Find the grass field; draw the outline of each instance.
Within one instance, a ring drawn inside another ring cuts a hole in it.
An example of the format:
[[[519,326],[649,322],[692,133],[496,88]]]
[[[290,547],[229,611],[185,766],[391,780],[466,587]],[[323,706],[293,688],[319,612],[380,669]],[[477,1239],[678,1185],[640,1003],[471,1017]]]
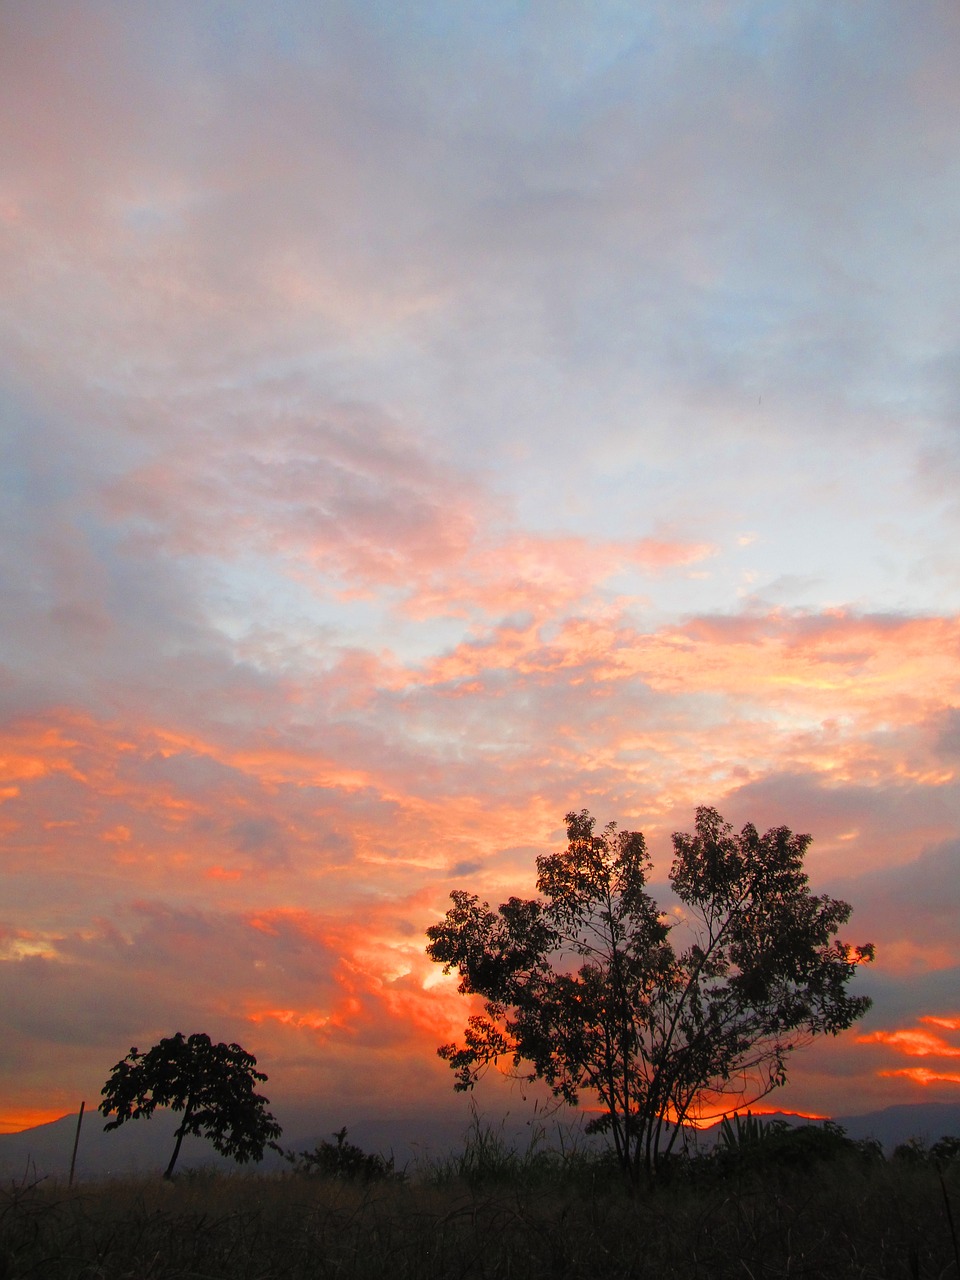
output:
[[[957,1277],[956,1223],[960,1222],[960,1161],[939,1167],[930,1160],[886,1160],[849,1154],[790,1167],[733,1162],[699,1171],[683,1168],[663,1185],[631,1192],[607,1163],[546,1153],[517,1156],[493,1141],[470,1144],[461,1155],[405,1178],[358,1179],[290,1173],[269,1176],[192,1173],[165,1184],[159,1177],[67,1187],[25,1179],[0,1190],[0,1278],[45,1280],[297,1280],[301,1278],[420,1280],[617,1280],[628,1277],[740,1278],[821,1276],[834,1278]]]

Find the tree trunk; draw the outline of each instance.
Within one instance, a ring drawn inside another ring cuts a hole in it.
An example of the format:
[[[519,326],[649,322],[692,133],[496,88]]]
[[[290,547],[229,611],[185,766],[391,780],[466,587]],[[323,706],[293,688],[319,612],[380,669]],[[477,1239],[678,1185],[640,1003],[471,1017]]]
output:
[[[186,1133],[192,1110],[192,1099],[188,1099],[184,1114],[184,1119],[176,1131],[176,1143],[169,1164],[163,1175],[164,1180],[172,1180],[173,1171],[179,1155],[183,1139]]]

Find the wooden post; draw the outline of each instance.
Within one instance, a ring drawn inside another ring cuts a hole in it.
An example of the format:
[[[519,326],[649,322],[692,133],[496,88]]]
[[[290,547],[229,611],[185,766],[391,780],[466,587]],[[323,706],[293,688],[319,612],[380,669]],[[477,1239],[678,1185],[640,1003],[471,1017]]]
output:
[[[78,1117],[74,1144],[69,1175],[68,1186],[72,1187],[74,1176],[76,1160],[85,1106],[85,1101],[81,1101]]]

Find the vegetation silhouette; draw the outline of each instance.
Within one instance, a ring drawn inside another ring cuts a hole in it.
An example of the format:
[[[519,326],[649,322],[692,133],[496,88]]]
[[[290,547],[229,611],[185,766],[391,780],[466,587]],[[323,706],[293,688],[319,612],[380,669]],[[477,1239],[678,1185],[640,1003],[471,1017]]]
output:
[[[672,1156],[669,1175],[645,1189],[628,1184],[602,1153],[582,1151],[576,1159],[531,1146],[526,1153],[507,1151],[496,1132],[478,1124],[461,1156],[437,1165],[422,1163],[410,1178],[368,1181],[294,1168],[281,1173],[226,1175],[209,1172],[163,1184],[134,1176],[71,1188],[33,1175],[0,1186],[0,1276],[52,1280],[171,1280],[188,1276],[219,1280],[306,1280],[336,1276],[360,1280],[484,1280],[518,1275],[527,1280],[731,1280],[735,1277],[829,1277],[833,1280],[899,1280],[903,1276],[952,1277],[960,1263],[955,1223],[960,1202],[960,1161],[884,1159],[828,1133],[826,1143],[800,1139],[806,1156],[798,1161],[747,1122],[731,1128],[741,1153],[719,1150],[696,1159]]]
[[[875,1139],[850,1139],[842,1125],[831,1120],[797,1125],[777,1117],[762,1120],[748,1112],[744,1115],[724,1116],[719,1127],[717,1143],[706,1159],[713,1171],[722,1175],[750,1170],[765,1173],[776,1167],[787,1169],[809,1169],[820,1163],[856,1158],[865,1163],[883,1162],[883,1145]]]
[[[335,1143],[324,1139],[311,1151],[283,1152],[284,1159],[293,1166],[295,1172],[305,1176],[367,1182],[389,1179],[401,1179],[404,1175],[396,1171],[393,1156],[385,1157],[379,1154],[365,1151],[357,1145],[347,1140],[347,1128],[343,1127],[333,1135]]]
[[[266,1108],[268,1099],[254,1091],[254,1084],[268,1078],[256,1069],[256,1058],[236,1044],[212,1043],[209,1036],[199,1032],[186,1038],[179,1032],[142,1054],[135,1046],[114,1068],[103,1090],[99,1110],[106,1116],[116,1113],[116,1118],[105,1125],[105,1130],[113,1130],[130,1120],[151,1116],[158,1105],[184,1114],[175,1134],[175,1146],[163,1178],[171,1179],[186,1134],[208,1137],[217,1151],[242,1163],[261,1160],[268,1142],[273,1147],[283,1130]]]
[[[588,810],[566,814],[568,849],[537,859],[537,899],[512,897],[495,912],[473,895],[455,890],[445,919],[427,930],[429,957],[459,974],[461,994],[483,997],[484,1013],[469,1016],[462,1046],[446,1043],[438,1051],[456,1072],[456,1090],[471,1090],[489,1064],[508,1057],[527,1080],[543,1080],[558,1099],[575,1106],[585,1090],[598,1098],[602,1113],[587,1130],[611,1134],[619,1165],[632,1181],[654,1173],[664,1156],[669,1156],[684,1123],[731,1095],[743,1107],[786,1082],[786,1058],[795,1048],[822,1033],[837,1034],[863,1015],[871,1001],[845,990],[858,965],[873,959],[873,945],[850,946],[835,936],[852,912],[849,903],[810,893],[802,862],[811,838],[778,826],[761,836],[750,823],[737,834],[712,807],[699,807],[694,835],[675,833],[670,882],[680,905],[672,920],[663,915],[645,888],[651,868],[642,833],[608,826],[598,835]]]

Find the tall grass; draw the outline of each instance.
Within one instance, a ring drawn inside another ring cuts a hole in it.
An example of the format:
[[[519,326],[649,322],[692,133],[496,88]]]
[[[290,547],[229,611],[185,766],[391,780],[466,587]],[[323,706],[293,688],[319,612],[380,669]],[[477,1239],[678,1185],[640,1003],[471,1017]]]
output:
[[[474,1189],[499,1187],[556,1189],[562,1187],[593,1185],[598,1180],[619,1183],[620,1173],[612,1152],[584,1145],[580,1133],[558,1128],[556,1145],[549,1144],[546,1126],[534,1123],[525,1147],[519,1147],[506,1138],[504,1122],[495,1127],[473,1109],[462,1149],[458,1152],[433,1160],[413,1171],[417,1180],[439,1187],[464,1186]]]
[[[478,1125],[460,1155],[416,1170],[411,1177],[361,1181],[291,1172],[273,1175],[186,1175],[171,1184],[139,1178],[73,1187],[23,1179],[0,1190],[0,1279],[5,1280],[316,1280],[508,1280],[650,1280],[826,1276],[833,1280],[956,1277],[957,1266],[947,1209],[960,1210],[960,1167],[843,1157],[807,1167],[727,1170],[632,1194],[606,1163],[584,1153],[550,1152],[538,1138],[525,1152],[512,1152],[500,1133]]]

